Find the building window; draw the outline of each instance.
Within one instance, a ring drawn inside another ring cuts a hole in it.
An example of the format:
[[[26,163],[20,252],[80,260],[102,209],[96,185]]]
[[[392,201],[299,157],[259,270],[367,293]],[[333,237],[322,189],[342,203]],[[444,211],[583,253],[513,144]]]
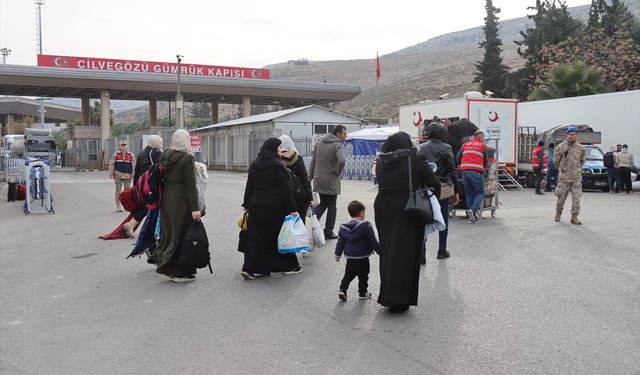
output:
[[[327,125],[314,125],[314,134],[327,134]]]

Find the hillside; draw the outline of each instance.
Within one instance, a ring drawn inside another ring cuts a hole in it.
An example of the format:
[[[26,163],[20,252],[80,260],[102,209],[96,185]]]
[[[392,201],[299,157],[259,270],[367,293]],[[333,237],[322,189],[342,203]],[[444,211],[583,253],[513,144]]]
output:
[[[382,74],[378,89],[378,111],[375,110],[375,59],[323,61],[312,61],[305,65],[290,65],[286,63],[279,63],[267,66],[271,71],[271,79],[313,82],[327,82],[354,85],[362,88],[362,94],[350,101],[342,103],[342,111],[361,117],[380,117],[397,119],[399,106],[414,103],[448,93],[453,97],[460,96],[465,92],[474,88],[473,79],[475,64],[482,56],[483,51],[478,47],[484,36],[481,25],[466,30],[445,34],[380,57]],[[500,21],[500,36],[503,42],[503,62],[513,68],[520,68],[524,62],[517,54],[517,45],[512,41],[520,39],[519,32],[529,26],[529,20],[525,17]],[[120,122],[138,121],[146,116],[146,107],[116,111],[116,119]],[[569,8],[573,16],[586,21],[590,5]],[[640,0],[626,0],[628,7],[636,16],[640,18]],[[164,117],[167,111],[166,103],[158,103],[159,118]],[[220,106],[221,112],[230,112],[225,106]]]

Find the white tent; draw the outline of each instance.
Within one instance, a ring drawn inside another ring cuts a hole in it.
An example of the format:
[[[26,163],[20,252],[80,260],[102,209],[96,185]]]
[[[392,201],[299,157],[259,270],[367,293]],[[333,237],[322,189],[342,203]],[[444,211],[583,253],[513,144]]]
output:
[[[395,133],[399,131],[399,126],[392,126],[390,127],[370,128],[364,129],[357,131],[348,133],[347,141],[354,139],[363,140],[375,140],[382,141],[386,140],[388,136]]]

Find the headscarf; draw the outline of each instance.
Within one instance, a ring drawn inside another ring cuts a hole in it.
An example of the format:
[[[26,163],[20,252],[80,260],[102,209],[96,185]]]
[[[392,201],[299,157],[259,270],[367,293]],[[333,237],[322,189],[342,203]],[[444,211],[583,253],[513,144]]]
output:
[[[173,150],[179,151],[186,152],[190,154],[193,154],[191,147],[190,137],[188,131],[184,129],[177,129],[172,136],[170,148]]]
[[[381,151],[385,153],[396,151],[402,149],[409,149],[413,148],[413,144],[410,135],[404,132],[398,132],[389,136],[385,142],[381,147]]]
[[[258,158],[263,159],[267,159],[280,158],[277,152],[280,145],[282,143],[280,139],[275,137],[271,137],[265,140],[262,146],[258,155]]]
[[[160,150],[161,152],[163,149],[163,140],[160,136],[156,135],[150,135],[147,141],[147,146],[151,147],[151,148]]]
[[[299,153],[292,139],[287,135],[281,135],[279,138],[282,143],[281,143],[280,147],[279,147],[281,151],[292,151],[296,153],[296,154],[300,154]]]
[[[617,145],[613,144],[610,147],[610,152],[615,152],[613,153],[617,152]]]

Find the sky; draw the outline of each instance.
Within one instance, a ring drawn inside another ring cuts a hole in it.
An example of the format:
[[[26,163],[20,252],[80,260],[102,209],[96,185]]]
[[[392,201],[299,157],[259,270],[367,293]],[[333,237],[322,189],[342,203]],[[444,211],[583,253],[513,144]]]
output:
[[[483,25],[485,0],[406,1],[400,0],[378,2],[325,0],[321,2],[281,0],[262,1],[248,0],[235,2],[195,0],[168,1],[129,0],[45,0],[42,10],[43,54],[168,62],[174,62],[176,54],[184,55],[183,63],[245,67],[260,67],[293,59],[332,60],[372,59],[378,51],[381,56],[425,41],[439,35]],[[36,6],[33,0],[0,0],[0,48],[12,49],[7,64],[36,65]],[[494,0],[494,5],[501,8],[500,19],[504,20],[524,16],[532,11],[525,9],[534,4],[536,0]],[[591,0],[566,0],[569,6],[590,4]]]

